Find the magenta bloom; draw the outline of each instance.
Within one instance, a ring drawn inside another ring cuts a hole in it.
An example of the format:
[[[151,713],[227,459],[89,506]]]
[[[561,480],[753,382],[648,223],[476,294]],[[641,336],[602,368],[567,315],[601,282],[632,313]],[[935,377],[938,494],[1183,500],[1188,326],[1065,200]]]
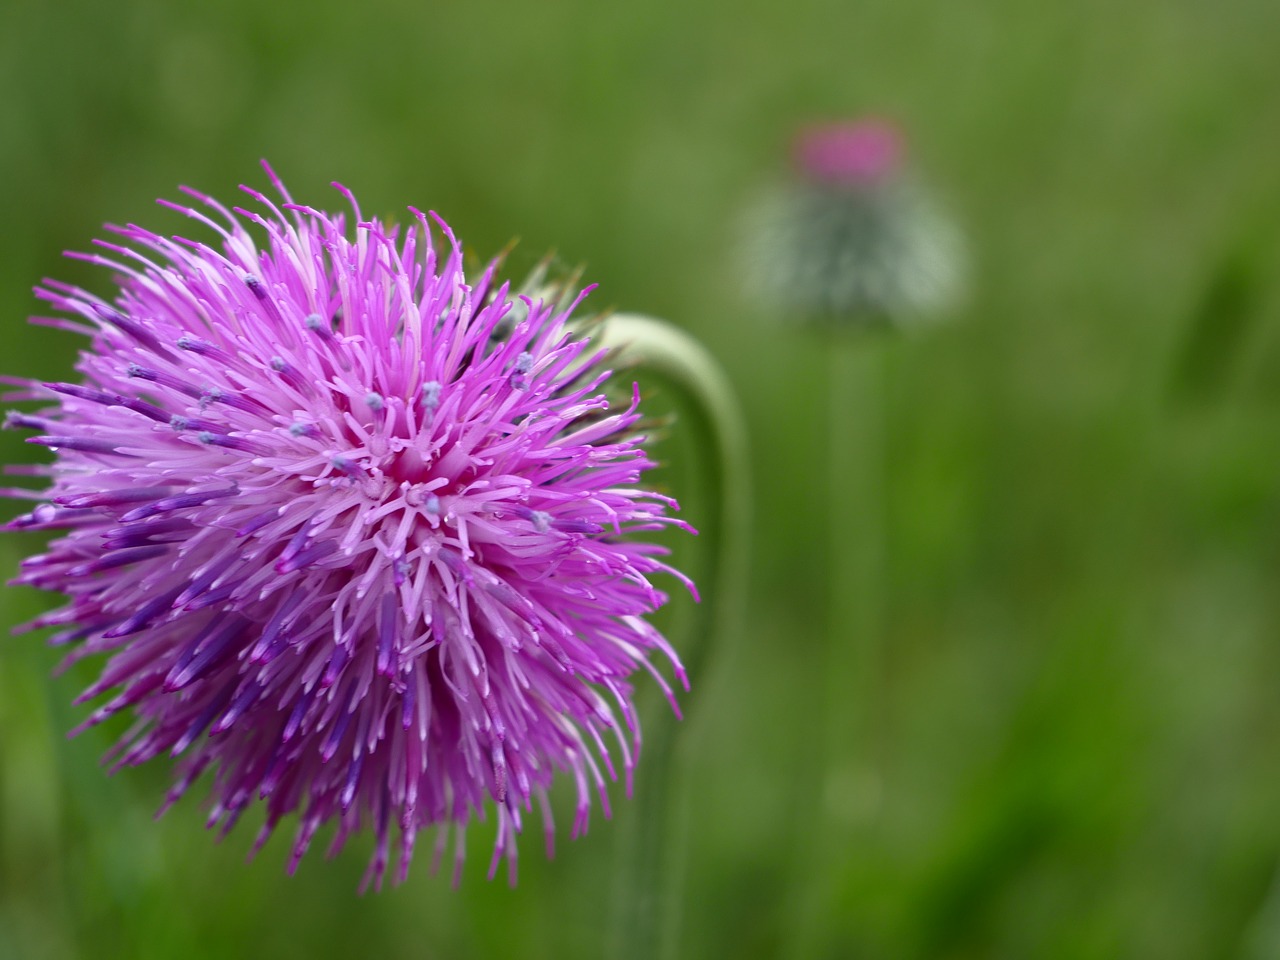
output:
[[[856,121],[811,126],[797,136],[793,149],[795,163],[802,175],[816,182],[851,187],[871,187],[900,173],[903,163],[903,138],[897,126],[888,121],[875,118],[866,118]]]
[[[792,142],[793,176],[754,202],[745,219],[741,252],[745,286],[755,302],[770,305],[777,315],[804,319],[836,329],[849,330],[917,326],[942,317],[961,298],[965,269],[962,239],[949,218],[936,206],[930,193],[912,176],[907,161],[905,139],[898,126],[884,119],[867,118],[802,128]]]
[[[643,616],[666,602],[648,578],[669,569],[659,547],[628,535],[672,524],[673,500],[637,486],[647,468],[635,407],[607,413],[601,357],[572,327],[568,310],[497,284],[494,263],[468,285],[457,240],[438,219],[449,248],[438,253],[422,213],[404,230],[364,220],[348,192],[356,224],[294,203],[268,167],[282,204],[246,188],[262,210],[233,212],[190,190],[202,210],[166,203],[222,235],[221,249],[131,226],[113,229],[124,241],[82,258],[114,269],[121,289],[113,302],[51,280],[36,293],[70,318],[43,321],[89,336],[76,383],[21,382],[16,398],[52,401],[36,414],[10,414],[9,425],[38,430],[32,440],[57,452],[45,492],[5,491],[43,501],[9,528],[60,531],[46,553],[27,559],[16,582],[64,593],[68,603],[28,626],[59,626],[53,643],[77,645],[69,658],[110,652],[101,676],[80,700],[111,695],[82,726],[131,710],[137,721],[113,750],[116,768],[168,754],[182,759],[167,807],[209,769],[214,799],[209,822],[227,829],[259,798],[267,816],[255,851],[287,814],[300,812],[291,870],[322,825],[335,820],[334,850],[367,824],[377,840],[367,879],[382,883],[394,824],[399,824],[401,879],[405,878],[418,830],[439,825],[438,850],[454,825],[459,869],[464,826],[493,800],[499,825],[490,876],[505,853],[514,871],[516,837],[536,798],[552,835],[546,791],[556,770],[569,771],[578,787],[574,834],[586,827],[593,784],[608,815],[604,786],[616,751],[629,782],[640,741],[629,677],[643,667],[672,695],[649,656],[656,650],[685,681],[676,654]]]

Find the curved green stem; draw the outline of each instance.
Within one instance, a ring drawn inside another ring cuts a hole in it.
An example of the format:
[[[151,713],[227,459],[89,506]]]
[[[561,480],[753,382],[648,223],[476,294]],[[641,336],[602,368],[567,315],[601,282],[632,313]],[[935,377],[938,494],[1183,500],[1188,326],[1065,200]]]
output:
[[[750,516],[749,471],[745,424],[731,386],[716,360],[690,335],[659,320],[635,314],[611,315],[604,327],[603,344],[615,349],[618,362],[642,368],[678,394],[681,428],[692,432],[707,460],[707,484],[715,507],[701,524],[707,570],[701,579],[702,599],[687,642],[677,645],[691,682],[705,688],[707,663],[716,643],[735,632],[740,622],[747,569]],[[677,947],[687,812],[681,781],[691,753],[689,734],[677,739],[676,718],[665,714],[649,719],[645,731],[644,761],[633,800],[634,814],[622,837],[625,855],[620,867],[613,956],[649,959],[674,956]]]

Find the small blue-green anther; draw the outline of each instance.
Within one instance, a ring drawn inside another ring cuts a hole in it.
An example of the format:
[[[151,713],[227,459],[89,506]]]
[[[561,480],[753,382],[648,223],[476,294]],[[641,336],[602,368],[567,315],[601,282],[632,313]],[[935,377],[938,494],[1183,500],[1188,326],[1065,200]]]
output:
[[[353,462],[344,457],[338,456],[331,459],[331,466],[335,469],[345,474],[352,479],[360,479],[365,477],[366,473],[360,465]]]
[[[425,383],[422,389],[422,401],[424,406],[430,411],[434,411],[439,405],[441,391],[442,387],[438,381],[433,380]]]

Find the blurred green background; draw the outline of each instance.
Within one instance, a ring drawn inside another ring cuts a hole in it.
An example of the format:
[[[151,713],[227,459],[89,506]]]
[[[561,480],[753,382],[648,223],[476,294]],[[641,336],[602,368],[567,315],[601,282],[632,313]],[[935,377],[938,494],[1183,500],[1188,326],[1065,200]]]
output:
[[[871,2],[423,3],[118,2],[9,0],[0,7],[0,346],[4,372],[64,379],[78,345],[71,336],[27,327],[32,284],[49,274],[107,292],[110,277],[59,256],[86,246],[105,220],[189,230],[151,202],[185,182],[226,199],[269,158],[299,200],[334,209],[333,179],[354,188],[366,212],[399,217],[408,203],[437,209],[480,256],[520,236],[517,267],[553,248],[601,285],[592,304],[659,314],[695,333],[722,359],[746,406],[752,441],[756,539],[742,625],[694,684],[682,956],[869,958],[1280,957],[1280,220],[1280,6],[1269,0]],[[599,957],[607,946],[618,834],[635,811],[615,793],[616,815],[545,861],[538,836],[525,836],[519,887],[483,880],[489,833],[477,829],[460,889],[417,862],[409,884],[375,896],[354,896],[368,843],[327,864],[316,850],[288,880],[283,837],[246,867],[250,823],[219,845],[202,828],[201,791],[153,824],[167,774],[161,765],[107,778],[97,764],[108,735],[63,736],[87,709],[68,706],[86,674],[49,679],[57,654],[29,636],[0,641],[0,958]],[[866,638],[827,636],[830,413],[823,385],[830,342],[743,299],[732,252],[741,209],[780,172],[796,124],[870,111],[900,118],[917,165],[969,237],[972,291],[955,323],[883,346],[884,500],[847,542],[883,535],[878,651],[871,689],[876,757],[834,756],[823,713],[832,647]],[[32,590],[0,590],[0,624],[19,623],[50,602]],[[8,577],[40,537],[0,538],[0,574]],[[702,524],[713,503],[693,495],[685,515]],[[4,459],[28,456],[19,436],[2,435]]]

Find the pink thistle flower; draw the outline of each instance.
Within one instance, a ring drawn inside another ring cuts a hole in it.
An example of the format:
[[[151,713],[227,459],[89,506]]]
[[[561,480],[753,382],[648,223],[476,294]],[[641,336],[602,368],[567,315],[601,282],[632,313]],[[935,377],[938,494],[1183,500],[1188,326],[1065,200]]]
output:
[[[815,125],[802,130],[794,142],[793,155],[795,165],[806,178],[824,184],[868,187],[892,178],[901,172],[904,156],[903,138],[897,126],[887,120],[865,118],[850,122]]]
[[[495,262],[468,284],[458,242],[438,218],[448,249],[436,251],[427,218],[415,209],[407,230],[365,220],[347,190],[356,225],[294,202],[268,166],[280,203],[244,187],[261,209],[232,211],[192,190],[195,206],[164,203],[220,234],[221,249],[131,226],[109,229],[123,240],[79,257],[117,272],[120,292],[113,302],[52,280],[36,292],[66,316],[41,321],[88,336],[76,383],[21,382],[9,399],[53,400],[36,414],[10,414],[9,425],[39,431],[30,441],[55,451],[45,491],[4,491],[44,501],[8,528],[59,531],[45,553],[26,559],[15,582],[63,593],[68,603],[26,627],[60,626],[51,642],[76,645],[68,661],[106,652],[111,658],[79,702],[108,697],[78,729],[130,711],[137,721],[110,753],[115,770],[166,754],[182,759],[166,808],[211,770],[213,802],[208,824],[227,831],[256,800],[266,805],[255,852],[288,814],[300,813],[290,872],[323,824],[335,822],[334,852],[359,829],[371,828],[376,847],[364,882],[382,883],[396,824],[403,881],[419,830],[437,825],[437,859],[453,831],[461,870],[464,826],[493,800],[498,825],[490,877],[505,854],[514,877],[517,835],[537,800],[550,849],[553,828],[546,790],[559,769],[577,784],[574,835],[586,828],[594,787],[608,816],[606,785],[619,755],[628,786],[641,742],[629,679],[639,667],[651,672],[676,708],[671,689],[649,658],[656,650],[688,688],[677,655],[644,617],[666,601],[649,576],[676,572],[659,559],[664,549],[632,536],[672,524],[673,500],[637,485],[650,464],[636,431],[638,393],[621,413],[606,410],[604,357],[570,323],[582,295],[565,306],[498,285]]]
[[[936,206],[930,193],[910,174],[904,135],[896,124],[876,117],[804,127],[791,143],[792,177],[756,198],[744,217],[741,257],[745,286],[755,302],[771,305],[778,312],[845,329],[912,326],[941,317],[961,298],[965,269],[962,238],[949,218]]]

